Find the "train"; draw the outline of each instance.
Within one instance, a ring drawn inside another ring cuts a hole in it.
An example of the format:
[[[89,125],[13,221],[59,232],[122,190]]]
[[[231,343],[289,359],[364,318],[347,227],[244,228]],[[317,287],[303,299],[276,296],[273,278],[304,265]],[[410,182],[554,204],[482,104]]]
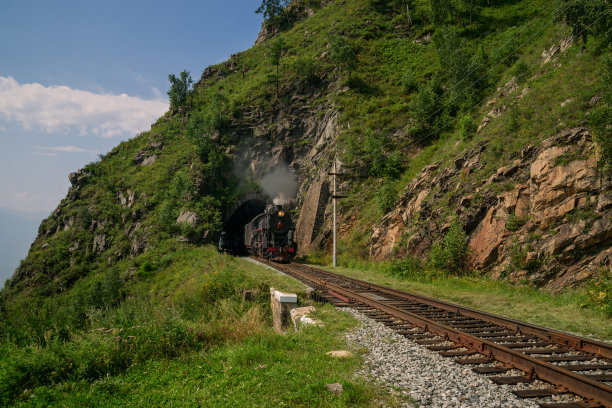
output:
[[[262,258],[273,261],[285,263],[290,262],[294,257],[297,251],[297,245],[294,239],[295,235],[295,227],[289,212],[284,210],[282,205],[268,205],[264,212],[258,215],[245,225],[244,234],[244,243],[249,254]]]
[[[240,256],[247,255],[248,253],[244,244],[243,236],[239,236],[231,235],[227,234],[226,231],[222,231],[218,243],[218,251],[223,253],[227,253],[231,255],[236,255]]]

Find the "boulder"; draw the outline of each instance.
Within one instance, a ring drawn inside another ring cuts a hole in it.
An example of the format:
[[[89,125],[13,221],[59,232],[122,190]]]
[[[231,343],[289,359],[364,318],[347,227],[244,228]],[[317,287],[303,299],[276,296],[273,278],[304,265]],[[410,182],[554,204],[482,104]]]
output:
[[[147,150],[145,149],[141,149],[136,152],[134,157],[132,160],[133,164],[141,164],[143,161],[147,156]]]
[[[425,33],[425,34],[418,38],[414,41],[416,44],[425,45],[431,43],[432,33],[430,32]]]
[[[326,387],[328,391],[334,394],[338,395],[342,394],[343,390],[343,386],[341,384],[337,383],[329,383],[331,384],[326,384]]]
[[[105,234],[98,234],[94,236],[93,244],[93,248],[92,249],[94,253],[100,253],[104,251],[106,244],[106,238]]]
[[[71,184],[75,189],[77,189],[82,186],[86,184],[89,176],[90,174],[85,172],[81,169],[80,169],[75,172],[70,173],[68,177]]]
[[[141,164],[142,166],[146,166],[154,164],[158,156],[154,154],[154,155],[149,156],[144,159]]]
[[[199,220],[197,213],[190,211],[185,211],[181,212],[176,220],[177,223],[184,223],[188,224],[192,226],[196,226],[198,224]]]
[[[324,353],[327,355],[333,358],[350,358],[354,356],[355,355],[351,352],[346,350],[334,350],[336,351],[331,351]]]
[[[308,307],[295,308],[290,311],[291,320],[292,320],[295,331],[306,325],[311,325],[322,326],[323,324],[322,320],[314,319],[307,316],[316,310],[313,306],[306,306]]]

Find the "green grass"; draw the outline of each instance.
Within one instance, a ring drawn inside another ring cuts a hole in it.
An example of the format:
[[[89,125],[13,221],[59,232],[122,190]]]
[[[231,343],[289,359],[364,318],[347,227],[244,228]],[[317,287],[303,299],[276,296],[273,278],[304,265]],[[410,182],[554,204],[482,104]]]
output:
[[[323,267],[328,270],[378,284],[463,305],[487,312],[559,330],[592,336],[604,340],[612,340],[612,318],[602,310],[589,306],[588,294],[586,290],[576,291],[567,291],[558,295],[553,295],[545,291],[528,286],[510,284],[481,277],[459,277],[424,271],[420,275],[407,278],[392,276],[386,272],[386,265],[361,263],[354,267]]]
[[[155,406],[196,407],[200,406],[213,407],[319,407],[377,406],[378,400],[393,404],[393,400],[362,380],[353,378],[353,374],[362,362],[359,356],[346,359],[333,359],[324,354],[329,350],[347,349],[342,337],[343,332],[356,324],[350,316],[326,306],[319,309],[316,316],[325,322],[325,328],[310,327],[298,333],[289,332],[285,335],[277,335],[267,331],[236,344],[216,347],[205,352],[188,354],[175,359],[151,361],[117,376],[106,377],[90,383],[82,382],[68,382],[52,386],[36,388],[25,393],[15,407],[56,406],[84,406],[93,407],[126,406],[144,407]],[[345,390],[339,397],[326,390],[326,383],[341,383]]]
[[[325,327],[309,327],[302,331],[276,335],[271,328],[269,286],[285,291],[297,293],[301,304],[305,304],[304,285],[285,275],[240,259],[217,253],[212,246],[198,248],[178,246],[170,262],[152,266],[149,274],[123,282],[122,291],[127,294],[116,303],[100,307],[89,306],[79,326],[65,326],[52,315],[41,315],[37,321],[28,323],[23,311],[15,310],[10,321],[2,322],[3,336],[0,345],[0,405],[7,406],[264,406],[374,406],[380,400],[393,404],[394,400],[376,387],[353,377],[362,362],[359,356],[343,360],[334,360],[324,354],[328,351],[347,348],[342,334],[357,324],[353,318],[328,306],[319,306],[315,316],[324,321]],[[90,276],[78,281],[70,294],[50,299],[41,309],[51,308],[60,315],[75,305],[70,300],[87,297],[97,277]],[[342,383],[345,391],[340,397],[327,392],[325,383]],[[246,289],[254,289],[259,293],[253,301],[243,301],[241,292]],[[22,332],[11,329],[11,325],[20,325]],[[41,338],[35,335],[41,329]]]

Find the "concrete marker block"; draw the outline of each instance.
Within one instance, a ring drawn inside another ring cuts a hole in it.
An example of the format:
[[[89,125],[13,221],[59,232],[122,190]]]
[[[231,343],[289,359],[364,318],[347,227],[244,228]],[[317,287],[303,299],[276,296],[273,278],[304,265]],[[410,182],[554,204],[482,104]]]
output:
[[[290,312],[297,306],[297,295],[285,293],[278,291],[273,288],[270,288],[271,300],[271,306],[273,317],[273,327],[276,332],[283,333],[291,324]]]

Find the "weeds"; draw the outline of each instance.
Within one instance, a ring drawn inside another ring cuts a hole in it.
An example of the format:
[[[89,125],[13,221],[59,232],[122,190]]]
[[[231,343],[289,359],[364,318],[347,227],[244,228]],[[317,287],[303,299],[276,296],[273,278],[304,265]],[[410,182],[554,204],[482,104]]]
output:
[[[467,236],[459,219],[455,218],[452,222],[443,240],[438,241],[433,244],[430,253],[430,262],[433,267],[440,269],[454,275],[461,275],[467,273],[466,265],[468,254]]]
[[[604,312],[609,316],[612,316],[612,274],[609,269],[602,269],[594,279],[588,291],[588,302],[594,307]]]
[[[527,222],[528,218],[524,217],[520,217],[516,216],[514,212],[510,212],[508,215],[507,220],[506,218],[505,228],[510,231],[516,231],[520,229]]]

